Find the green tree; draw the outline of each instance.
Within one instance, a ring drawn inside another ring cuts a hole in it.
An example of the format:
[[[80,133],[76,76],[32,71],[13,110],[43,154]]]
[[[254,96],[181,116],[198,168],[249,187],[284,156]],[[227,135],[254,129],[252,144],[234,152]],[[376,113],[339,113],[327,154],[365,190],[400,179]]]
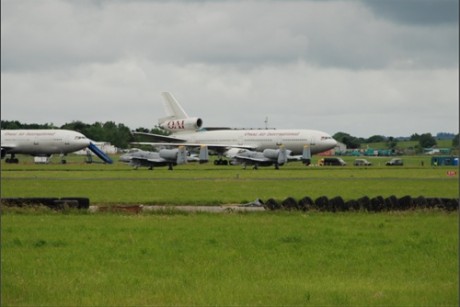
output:
[[[384,142],[386,139],[387,138],[381,135],[375,135],[373,136],[372,136],[365,141],[365,143],[377,143]]]
[[[410,140],[411,141],[419,141],[420,139],[420,135],[416,133],[415,133],[411,135]]]
[[[22,124],[18,121],[9,121],[1,120],[1,129],[21,129],[23,128]]]
[[[459,134],[457,134],[452,141],[452,145],[454,148],[458,148],[459,146]]]
[[[387,147],[392,150],[396,148],[398,141],[398,140],[393,137],[388,137],[387,142]]]
[[[66,123],[59,128],[64,129],[65,129],[77,131],[84,134],[84,135],[88,137],[89,136],[84,133],[86,132],[85,130],[90,126],[80,121],[73,121],[70,123]]]
[[[430,134],[432,133],[427,133],[420,135],[419,144],[421,148],[430,148],[436,145],[437,144],[436,139]]]
[[[350,134],[342,132],[339,132],[335,134],[334,133],[333,138],[336,140],[346,145],[347,147],[348,148],[355,149],[360,147],[362,141],[358,138],[350,135]]]

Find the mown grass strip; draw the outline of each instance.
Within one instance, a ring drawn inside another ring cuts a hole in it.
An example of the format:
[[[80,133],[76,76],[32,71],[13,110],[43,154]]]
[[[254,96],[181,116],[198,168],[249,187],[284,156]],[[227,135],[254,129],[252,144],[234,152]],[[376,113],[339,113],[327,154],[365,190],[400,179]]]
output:
[[[458,197],[458,175],[451,177],[445,174],[451,168],[414,167],[393,168],[389,167],[356,168],[351,166],[322,168],[316,167],[307,168],[299,163],[292,163],[278,171],[268,168],[257,170],[244,170],[237,166],[189,165],[178,167],[172,172],[163,168],[152,171],[145,169],[135,171],[124,165],[88,165],[84,164],[68,165],[4,165],[2,172],[2,197],[89,197],[92,204],[147,204],[206,205],[249,202],[257,198],[265,200],[270,198],[281,199],[292,197],[298,199],[308,196],[314,198],[321,196],[333,197],[340,196],[346,200],[366,196],[370,197],[395,195],[399,197],[406,195],[432,197]]]

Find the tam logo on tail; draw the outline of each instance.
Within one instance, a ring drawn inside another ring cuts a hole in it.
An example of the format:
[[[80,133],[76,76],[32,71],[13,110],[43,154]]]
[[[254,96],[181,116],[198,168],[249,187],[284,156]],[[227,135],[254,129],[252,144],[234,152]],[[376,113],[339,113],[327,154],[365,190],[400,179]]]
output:
[[[189,117],[174,97],[168,92],[162,93],[164,100],[164,105],[167,117],[159,119],[159,123],[160,127],[171,132],[191,131],[195,131],[201,127],[203,122],[200,118],[194,117]]]
[[[174,121],[169,121],[165,123],[168,129],[172,130],[181,129],[185,129],[185,121],[183,120],[176,120]]]

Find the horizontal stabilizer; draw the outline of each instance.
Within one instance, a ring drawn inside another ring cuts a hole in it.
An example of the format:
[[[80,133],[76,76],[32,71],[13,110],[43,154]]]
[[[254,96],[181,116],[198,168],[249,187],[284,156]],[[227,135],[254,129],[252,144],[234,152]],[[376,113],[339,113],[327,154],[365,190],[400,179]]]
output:
[[[101,150],[95,145],[92,143],[90,143],[90,145],[88,147],[93,153],[105,162],[109,164],[111,164],[113,163],[112,159],[108,156]]]

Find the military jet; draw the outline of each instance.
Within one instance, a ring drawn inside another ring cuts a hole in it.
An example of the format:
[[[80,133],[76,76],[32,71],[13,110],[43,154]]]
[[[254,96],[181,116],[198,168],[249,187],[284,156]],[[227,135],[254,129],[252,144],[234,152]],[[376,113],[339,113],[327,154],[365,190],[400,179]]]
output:
[[[258,169],[259,166],[269,166],[274,165],[276,169],[285,164],[289,161],[302,161],[304,164],[309,165],[311,160],[311,154],[309,146],[304,146],[304,148],[302,156],[292,156],[291,151],[286,149],[285,146],[280,146],[280,149],[265,149],[261,152],[253,151],[245,149],[239,149],[236,153],[226,156],[231,159],[231,164],[242,164],[246,170],[247,165],[253,165],[253,169]]]
[[[173,170],[173,166],[193,162],[206,163],[209,159],[208,150],[206,146],[201,146],[199,156],[197,157],[193,156],[189,156],[185,146],[179,146],[178,148],[170,149],[162,149],[157,152],[145,151],[137,149],[120,156],[119,161],[130,164],[136,169],[139,167],[147,167],[151,170],[156,167],[168,166],[168,170]]]

